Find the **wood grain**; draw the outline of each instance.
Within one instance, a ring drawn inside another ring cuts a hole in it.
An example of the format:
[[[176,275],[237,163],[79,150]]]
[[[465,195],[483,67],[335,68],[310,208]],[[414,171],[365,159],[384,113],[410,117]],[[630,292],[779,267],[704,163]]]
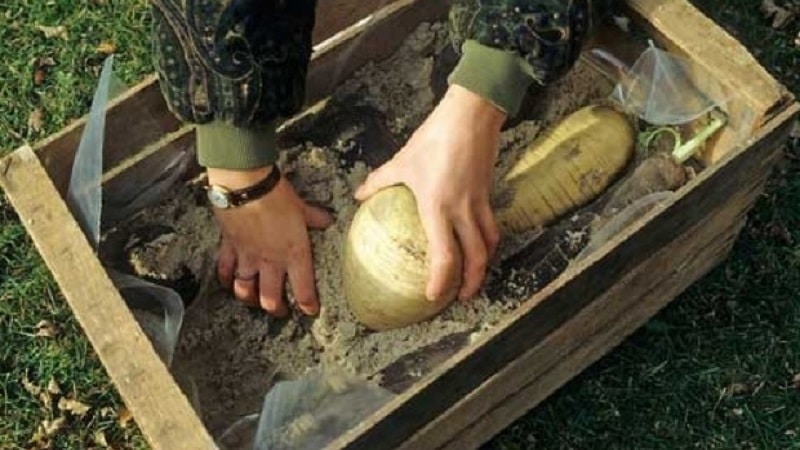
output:
[[[406,442],[399,450],[424,449],[471,449],[477,447],[541,402],[560,387],[610,351],[688,287],[719,263],[728,253],[746,219],[745,215],[763,189],[766,178],[753,180],[753,185],[743,188],[696,225],[627,274],[608,290],[538,344],[508,365]]]
[[[754,180],[762,180],[772,167],[771,155],[783,146],[800,107],[795,104],[758,132],[748,143],[712,167],[702,172],[679,191],[677,196],[662,209],[654,209],[635,225],[624,231],[528,300],[510,317],[500,323],[476,344],[461,351],[406,392],[395,399],[367,420],[337,440],[332,448],[366,449],[382,447],[395,448],[481,385],[494,374],[538,343],[611,288],[628,273],[632,272],[650,256],[691,230],[712,211],[729,201],[743,186],[751,186]]]
[[[712,142],[708,149],[699,156],[705,165],[716,163],[738,144],[742,133],[746,136],[762,125],[792,99],[791,93],[768,73],[742,44],[687,0],[626,0],[627,6],[656,38],[666,49],[688,58],[694,66],[695,72],[689,74],[697,87],[713,96],[714,100],[729,103],[727,107],[731,123]]]
[[[450,1],[422,0],[406,0],[391,2],[387,0],[331,0],[320,2],[315,29],[315,43],[325,43],[312,54],[307,81],[307,105],[313,104],[330,94],[336,85],[369,60],[379,60],[390,55],[419,23],[434,17],[443,17]],[[151,74],[109,103],[107,110],[104,146],[104,171],[112,169],[145,147],[161,139],[163,135],[177,131],[182,125],[168,109],[160,91],[156,75]],[[88,118],[87,114],[63,129],[34,145],[35,150],[59,192],[65,196],[75,153]],[[378,8],[370,21],[354,25],[358,20],[348,20],[348,14],[362,18]]]
[[[23,147],[4,159],[0,168],[0,184],[20,216],[25,227],[94,349],[148,442],[156,450],[194,449],[198,450],[217,449],[215,444],[128,308],[98,260],[92,248],[54,187],[34,151],[29,147]]]
[[[318,0],[316,15],[316,21],[313,33],[313,43],[320,43],[354,24],[390,3],[392,0]]]

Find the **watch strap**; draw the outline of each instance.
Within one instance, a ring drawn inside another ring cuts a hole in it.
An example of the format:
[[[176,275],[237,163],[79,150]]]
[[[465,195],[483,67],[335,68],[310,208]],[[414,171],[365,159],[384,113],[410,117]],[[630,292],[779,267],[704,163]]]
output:
[[[230,192],[229,197],[230,203],[232,207],[236,207],[258,198],[265,196],[275,188],[280,180],[281,176],[281,173],[277,165],[274,165],[269,175],[259,182],[249,187],[233,191]]]

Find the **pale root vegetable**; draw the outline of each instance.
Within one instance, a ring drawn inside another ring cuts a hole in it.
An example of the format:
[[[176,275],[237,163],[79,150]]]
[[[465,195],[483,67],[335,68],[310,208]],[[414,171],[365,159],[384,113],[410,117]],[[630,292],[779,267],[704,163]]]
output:
[[[432,302],[426,299],[425,291],[429,270],[427,255],[427,240],[417,212],[416,201],[411,191],[403,185],[395,185],[381,190],[362,204],[356,212],[347,234],[343,254],[343,290],[352,312],[357,319],[371,329],[385,330],[424,320],[435,315],[447,306],[457,293],[461,280],[461,267],[457,266],[450,287],[441,301]],[[460,264],[462,255],[456,254],[456,259]]]
[[[431,302],[424,296],[430,270],[427,254],[427,240],[419,218],[415,198],[407,187],[400,185],[383,189],[364,202],[356,213],[348,231],[343,252],[343,286],[347,301],[355,317],[369,329],[384,330],[401,327],[428,319],[439,313],[455,299],[461,283],[461,267],[456,267],[446,295],[439,302]],[[510,193],[506,203],[495,211],[503,235],[543,226],[594,199],[608,187],[633,156],[635,144],[635,131],[625,115],[609,107],[588,106],[567,117],[539,139],[535,140],[504,178]],[[455,259],[461,263],[460,253]]]
[[[635,132],[628,118],[614,109],[602,106],[590,106],[581,109],[570,115],[535,141],[503,179],[512,193],[510,202],[496,213],[499,226],[506,232],[519,232],[548,224],[570,211],[584,205],[604,192],[631,159],[635,149]]]

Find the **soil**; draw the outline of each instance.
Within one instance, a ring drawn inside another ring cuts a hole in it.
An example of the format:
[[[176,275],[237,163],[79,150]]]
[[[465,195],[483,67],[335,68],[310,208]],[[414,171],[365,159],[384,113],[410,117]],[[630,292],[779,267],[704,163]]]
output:
[[[341,293],[339,263],[343,238],[357,205],[351,194],[367,173],[389,157],[425,119],[446,86],[445,78],[455,60],[443,24],[421,25],[392,59],[367,65],[341,86],[323,111],[300,120],[282,132],[281,141],[285,148],[279,164],[303,198],[331,209],[335,215],[335,224],[323,231],[310,231],[317,284],[323,310],[316,319],[295,314],[289,319],[276,320],[257,309],[246,307],[218,285],[215,274],[215,251],[220,236],[199,184],[185,184],[164,202],[141,212],[116,232],[129,271],[170,286],[188,275],[198,285],[189,291],[182,330],[171,369],[189,395],[211,432],[218,433],[239,418],[259,411],[265,394],[279,377],[295,377],[320,364],[334,364],[357,376],[374,380],[394,392],[402,391],[427,371],[497,323],[534,289],[539,289],[564,269],[556,267],[531,287],[525,277],[506,277],[502,289],[488,289],[470,302],[457,302],[431,321],[381,333],[369,332],[354,320]],[[497,177],[514,161],[517,154],[547,126],[583,106],[606,99],[614,85],[581,61],[567,76],[547,89],[532,89],[520,116],[503,132]],[[386,129],[393,138],[377,132],[375,126],[363,126],[368,122]]]

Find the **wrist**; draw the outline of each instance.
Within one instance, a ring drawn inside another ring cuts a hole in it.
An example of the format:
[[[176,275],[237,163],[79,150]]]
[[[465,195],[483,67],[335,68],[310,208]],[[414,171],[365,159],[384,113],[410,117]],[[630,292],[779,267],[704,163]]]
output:
[[[471,126],[492,130],[501,131],[503,125],[507,118],[507,114],[492,102],[484,97],[466,88],[456,84],[451,84],[448,88],[442,101],[455,111],[461,114],[465,114],[468,122]]]

